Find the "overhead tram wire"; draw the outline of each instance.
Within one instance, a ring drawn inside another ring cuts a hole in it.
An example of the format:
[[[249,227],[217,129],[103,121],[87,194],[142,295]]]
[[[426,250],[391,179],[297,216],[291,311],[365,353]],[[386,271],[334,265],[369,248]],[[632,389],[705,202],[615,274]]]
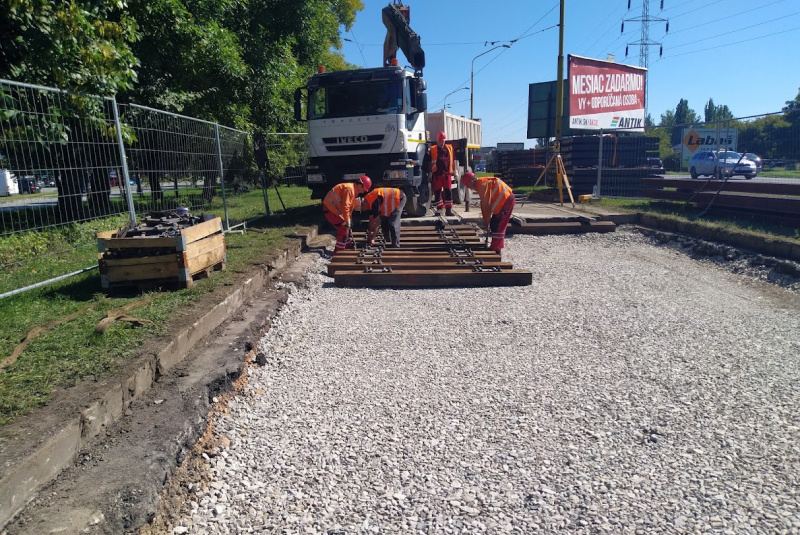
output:
[[[345,41],[351,42],[355,44],[359,51],[361,56],[364,63],[364,67],[366,68],[367,66],[367,62],[364,55],[363,51],[363,47],[358,41],[355,36],[355,35],[351,28],[350,33],[353,37],[353,39],[352,40],[344,38],[342,39]]]
[[[508,40],[485,41],[483,45],[507,42],[512,45],[518,41],[558,27],[558,24],[551,26],[530,34],[526,34],[538,24],[557,7],[560,5],[560,0],[553,5],[553,7],[529,27],[518,37],[514,39]],[[477,71],[472,75],[479,73],[509,49],[505,48],[485,64]],[[442,99],[433,106],[435,110],[444,99]],[[469,84],[469,78],[460,84],[461,85]]]

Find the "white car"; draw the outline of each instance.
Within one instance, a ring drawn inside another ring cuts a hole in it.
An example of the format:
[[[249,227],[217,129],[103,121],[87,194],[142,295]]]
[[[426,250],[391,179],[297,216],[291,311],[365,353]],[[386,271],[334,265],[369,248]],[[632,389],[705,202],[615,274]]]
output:
[[[724,176],[729,177],[737,175],[743,176],[747,179],[753,179],[757,174],[757,167],[755,163],[736,152],[730,151],[706,151],[700,150],[695,152],[689,161],[689,170],[692,180],[704,175],[719,178]]]

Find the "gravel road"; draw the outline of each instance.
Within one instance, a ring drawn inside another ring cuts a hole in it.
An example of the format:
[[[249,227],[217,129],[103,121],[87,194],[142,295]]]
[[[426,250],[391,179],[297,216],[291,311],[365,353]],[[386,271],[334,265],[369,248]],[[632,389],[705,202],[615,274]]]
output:
[[[297,288],[260,344],[267,364],[249,369],[248,386],[215,417],[215,428],[224,446],[207,460],[208,478],[189,483],[193,497],[172,533],[283,533],[292,534],[417,533],[560,533],[589,534],[714,533],[800,533],[800,293],[761,281],[757,272],[734,273],[713,262],[694,259],[674,248],[659,246],[630,228],[612,233],[554,237],[517,236],[507,240],[505,258],[534,272],[533,286],[517,288],[398,290],[359,290],[334,288],[321,260],[309,276],[307,287]]]

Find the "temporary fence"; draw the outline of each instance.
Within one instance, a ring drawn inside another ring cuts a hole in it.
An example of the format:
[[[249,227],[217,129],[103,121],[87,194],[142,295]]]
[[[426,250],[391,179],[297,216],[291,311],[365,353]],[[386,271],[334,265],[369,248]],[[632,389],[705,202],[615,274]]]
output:
[[[574,195],[592,194],[596,197],[641,197],[649,189],[648,180],[655,178],[694,179],[728,175],[729,180],[753,180],[760,183],[800,183],[798,164],[800,160],[800,112],[789,113],[779,112],[756,116],[647,128],[644,133],[622,132],[602,132],[591,135],[566,137],[561,141],[560,153]],[[555,186],[557,180],[552,145],[546,148],[517,151],[497,151],[491,162],[492,169],[517,186],[544,185]],[[745,172],[746,162],[737,162],[741,156],[755,165],[756,173]],[[695,163],[702,154],[704,162]],[[715,166],[713,161],[723,161]]]
[[[115,229],[137,220],[148,212],[186,208],[194,212],[213,212],[222,217],[225,231],[250,220],[290,208],[278,198],[277,184],[300,184],[307,153],[304,133],[266,134],[271,165],[260,172],[253,158],[252,134],[211,122],[132,104],[118,104],[114,97],[100,97],[0,79],[0,274],[0,296],[92,267],[96,248],[95,231]],[[283,177],[284,169],[293,171],[291,176]]]

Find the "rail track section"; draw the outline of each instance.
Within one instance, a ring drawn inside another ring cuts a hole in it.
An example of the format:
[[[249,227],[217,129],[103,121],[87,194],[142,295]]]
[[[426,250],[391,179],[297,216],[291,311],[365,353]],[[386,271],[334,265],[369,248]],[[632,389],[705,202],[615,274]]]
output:
[[[379,234],[373,246],[367,246],[365,232],[353,233],[357,249],[340,251],[335,254],[328,266],[328,274],[334,278],[335,285],[341,287],[392,288],[522,286],[532,284],[532,272],[528,270],[514,269],[512,263],[503,261],[500,254],[488,248],[485,241],[472,225],[428,225],[403,228],[401,248],[388,248]]]

